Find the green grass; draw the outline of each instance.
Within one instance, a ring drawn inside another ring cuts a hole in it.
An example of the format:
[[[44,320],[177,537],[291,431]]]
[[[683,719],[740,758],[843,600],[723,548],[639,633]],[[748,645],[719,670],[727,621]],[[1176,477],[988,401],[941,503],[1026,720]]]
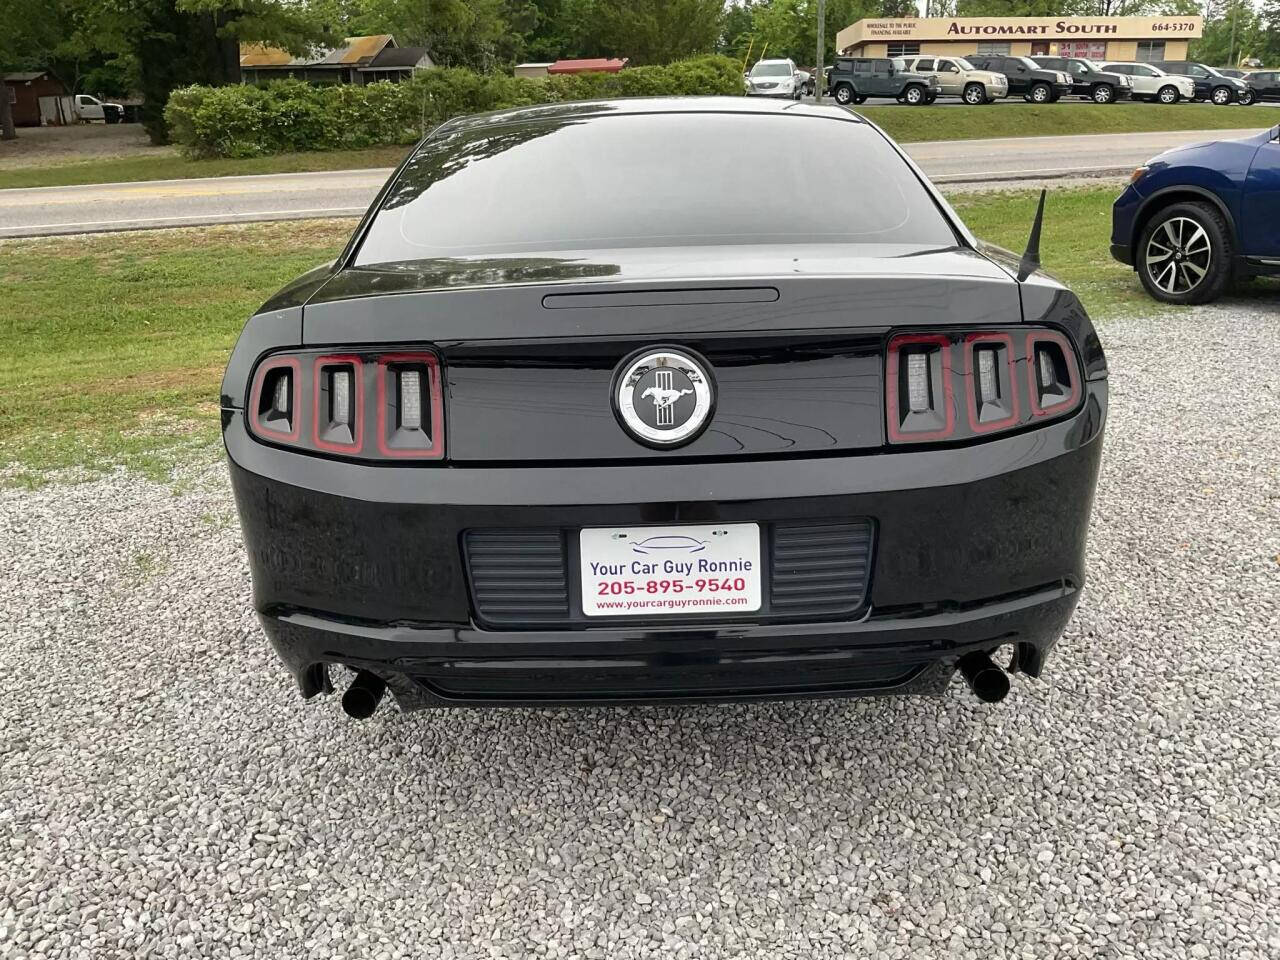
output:
[[[1159,105],[1143,103],[1123,103],[1103,106],[1080,102],[1040,105],[1029,104],[911,108],[872,105],[856,108],[901,142],[1079,134],[1141,132],[1167,130],[1259,129],[1280,123],[1280,107],[1263,106],[1222,108],[1206,104]],[[186,160],[176,156],[133,157],[5,170],[0,170],[0,189],[151,180],[386,167],[397,165],[410,147],[406,145],[355,150],[296,153],[246,159]]]
[[[152,476],[163,476],[177,460],[217,439],[218,386],[228,354],[245,319],[275,290],[297,274],[337,254],[352,228],[349,221],[309,221],[108,235],[8,241],[0,245],[0,464],[10,464],[0,475],[9,484],[38,483],[47,471],[60,468],[98,468],[121,462]]]
[[[1132,269],[1111,259],[1109,252],[1111,205],[1121,188],[1113,187],[1049,192],[1041,245],[1042,261],[1046,270],[1068,285],[1080,296],[1091,316],[1098,320],[1117,315],[1156,313],[1169,309],[1151,300],[1140,285]],[[963,220],[978,237],[1020,253],[1025,248],[1038,197],[1038,190],[1012,193],[952,193],[949,198]]]
[[[1245,107],[1187,103],[1170,106],[1130,102],[1105,105],[1077,102],[1037,105],[1020,102],[1016,104],[906,108],[898,106],[865,106],[854,108],[901,142],[1161,131],[1263,128],[1280,123],[1280,107],[1262,106]]]
[[[409,149],[409,145],[341,151],[325,151],[283,154],[245,159],[186,160],[176,155],[127,157],[31,168],[0,170],[0,189],[209,177],[389,167],[397,165]]]

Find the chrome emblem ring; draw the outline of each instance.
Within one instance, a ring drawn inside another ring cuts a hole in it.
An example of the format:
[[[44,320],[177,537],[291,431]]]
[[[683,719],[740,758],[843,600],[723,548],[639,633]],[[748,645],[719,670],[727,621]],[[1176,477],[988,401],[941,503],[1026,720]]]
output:
[[[626,430],[638,441],[656,447],[673,447],[689,442],[698,436],[708,423],[714,406],[714,386],[707,365],[686,351],[674,348],[654,347],[648,348],[624,362],[614,380],[613,401],[616,415]]]

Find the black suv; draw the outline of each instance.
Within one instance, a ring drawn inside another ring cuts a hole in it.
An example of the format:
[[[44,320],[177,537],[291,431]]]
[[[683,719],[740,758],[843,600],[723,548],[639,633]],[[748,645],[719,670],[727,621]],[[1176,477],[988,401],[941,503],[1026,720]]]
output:
[[[1195,84],[1195,100],[1208,100],[1217,105],[1227,105],[1234,102],[1239,102],[1244,105],[1251,105],[1256,98],[1249,85],[1239,79],[1218,73],[1215,69],[1204,64],[1190,61],[1156,61],[1152,64],[1170,74],[1192,77]]]
[[[1004,74],[1009,82],[1008,92],[1011,97],[1019,95],[1029,102],[1041,103],[1056,102],[1060,97],[1072,93],[1072,85],[1069,75],[1063,72],[1044,69],[1028,57],[995,55],[966,55],[965,59],[976,68]]]
[[[1111,103],[1132,97],[1132,79],[1124,75],[1102,70],[1090,60],[1080,58],[1040,56],[1031,58],[1042,67],[1067,73],[1072,80],[1072,94],[1092,99],[1096,103]]]
[[[941,85],[936,76],[917,73],[907,70],[901,59],[838,57],[828,75],[828,94],[841,105],[860,104],[870,97],[891,97],[911,105],[932,104],[941,91]]]
[[[1280,101],[1280,71],[1271,70],[1255,72],[1248,75],[1247,83],[1251,94],[1251,100],[1274,101]]]

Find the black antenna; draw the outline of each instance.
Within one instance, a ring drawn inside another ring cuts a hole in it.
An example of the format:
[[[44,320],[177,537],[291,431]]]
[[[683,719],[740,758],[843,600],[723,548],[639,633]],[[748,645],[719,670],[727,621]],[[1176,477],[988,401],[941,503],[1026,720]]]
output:
[[[1042,189],[1039,199],[1037,211],[1026,249],[1020,261],[1017,277],[1019,282],[1023,282],[1040,267],[1040,240],[1047,189]]]

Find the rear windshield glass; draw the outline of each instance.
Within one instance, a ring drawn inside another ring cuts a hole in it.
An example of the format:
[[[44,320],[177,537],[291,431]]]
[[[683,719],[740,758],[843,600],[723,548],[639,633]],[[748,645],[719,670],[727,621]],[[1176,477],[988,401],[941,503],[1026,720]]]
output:
[[[435,138],[420,149],[385,198],[356,256],[357,265],[456,257],[487,257],[541,251],[697,245],[846,242],[954,246],[957,237],[908,165],[872,127],[851,121],[813,117],[716,113],[663,113],[567,119],[552,117],[472,129]]]

